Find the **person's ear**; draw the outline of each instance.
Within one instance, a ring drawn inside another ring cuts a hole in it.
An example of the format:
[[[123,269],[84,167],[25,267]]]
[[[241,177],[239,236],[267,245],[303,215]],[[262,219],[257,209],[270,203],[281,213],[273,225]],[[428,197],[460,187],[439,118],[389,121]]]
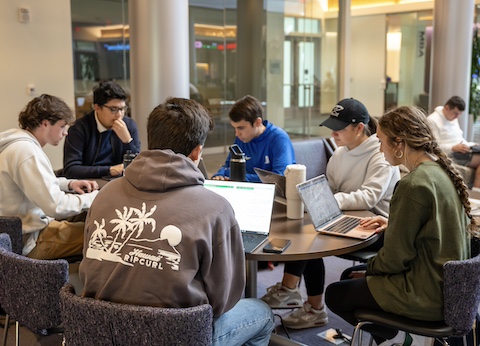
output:
[[[198,165],[198,161],[200,160],[203,148],[203,145],[200,144],[196,146],[188,156],[196,165]]]
[[[94,103],[93,108],[95,111],[99,111],[101,108],[102,107],[97,104],[95,104]]]
[[[263,122],[262,118],[258,117],[254,122],[254,127],[260,127],[263,123]]]
[[[357,134],[358,135],[362,134],[363,133],[365,128],[365,124],[361,122],[354,128],[356,128]]]
[[[394,142],[394,148],[397,149],[402,149],[404,146],[404,141],[399,138],[396,138]]]

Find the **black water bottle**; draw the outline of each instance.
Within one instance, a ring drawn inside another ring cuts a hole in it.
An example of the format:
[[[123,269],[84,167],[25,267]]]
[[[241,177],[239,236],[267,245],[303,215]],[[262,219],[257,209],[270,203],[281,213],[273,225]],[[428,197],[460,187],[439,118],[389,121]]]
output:
[[[246,181],[246,163],[245,154],[237,144],[234,144],[229,147],[231,153],[230,166],[230,179],[234,181]]]
[[[124,155],[123,157],[123,161],[124,169],[125,170],[128,166],[134,159],[136,156],[136,154],[132,153],[132,151],[131,150],[127,150]]]

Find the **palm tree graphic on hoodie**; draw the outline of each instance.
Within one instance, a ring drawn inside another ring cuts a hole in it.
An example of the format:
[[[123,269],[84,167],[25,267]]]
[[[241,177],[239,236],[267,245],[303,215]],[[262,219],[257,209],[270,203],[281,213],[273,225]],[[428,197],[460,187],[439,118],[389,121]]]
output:
[[[133,207],[123,207],[123,212],[115,208],[118,218],[113,219],[108,223],[116,225],[109,231],[105,228],[106,223],[103,217],[100,222],[94,219],[94,224],[96,228],[91,235],[86,253],[86,258],[103,261],[104,260],[121,263],[128,266],[142,265],[156,269],[164,269],[164,264],[167,264],[173,270],[178,270],[181,259],[180,253],[176,250],[176,246],[182,241],[182,233],[180,229],[173,225],[167,225],[160,232],[160,236],[152,239],[141,238],[142,234],[150,229],[150,233],[154,233],[156,229],[156,220],[150,216],[157,210],[155,205],[147,212],[146,204],[142,203],[141,209]]]

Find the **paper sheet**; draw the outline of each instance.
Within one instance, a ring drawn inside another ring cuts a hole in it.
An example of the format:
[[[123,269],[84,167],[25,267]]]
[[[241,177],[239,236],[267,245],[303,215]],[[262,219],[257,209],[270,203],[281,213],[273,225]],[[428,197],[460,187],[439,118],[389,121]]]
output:
[[[345,342],[345,340],[340,338],[336,339],[334,337],[337,333],[335,329],[331,328],[318,334],[317,335],[322,338],[336,345],[338,345]],[[347,335],[344,336],[351,340],[351,337]]]

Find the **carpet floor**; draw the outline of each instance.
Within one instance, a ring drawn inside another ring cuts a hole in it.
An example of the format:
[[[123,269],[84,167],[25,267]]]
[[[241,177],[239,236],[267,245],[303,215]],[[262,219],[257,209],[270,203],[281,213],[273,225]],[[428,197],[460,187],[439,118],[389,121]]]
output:
[[[287,308],[282,310],[275,310],[277,327],[275,332],[279,335],[303,345],[321,345],[330,346],[335,345],[318,336],[318,334],[330,328],[340,328],[344,334],[352,336],[353,327],[328,310],[329,323],[322,327],[300,330],[284,329],[281,324],[281,317],[293,311]],[[283,262],[274,267],[274,270],[262,269],[258,271],[257,288],[257,296],[260,297],[266,293],[266,288],[281,280],[283,273]],[[20,337],[22,346],[57,346],[61,345],[62,335],[50,335],[46,337],[41,337],[21,327]],[[352,262],[335,257],[325,257],[326,277],[326,285],[339,280],[340,275],[343,270],[352,265]],[[7,345],[13,345],[15,338],[15,325],[11,324],[7,341]],[[300,288],[304,297],[306,297],[305,285],[302,283]],[[365,336],[364,345],[367,346],[369,338]],[[0,318],[0,325],[3,325],[3,318]],[[340,343],[341,346],[348,345],[345,343]],[[0,328],[1,334],[3,334],[3,328]],[[72,274],[71,279],[76,277]],[[72,282],[74,285],[79,283]]]
[[[276,315],[276,333],[284,337],[304,345],[318,345],[333,346],[334,344],[317,335],[331,328],[335,329],[340,328],[345,335],[351,336],[353,331],[353,327],[342,319],[327,309],[329,323],[325,326],[300,330],[286,329],[281,324],[281,317],[286,315],[294,310],[288,309],[275,309],[274,312]],[[266,288],[273,285],[282,280],[283,272],[283,263],[279,263],[273,270],[265,269],[259,269],[257,277],[257,297],[263,296],[266,292]],[[352,261],[347,260],[336,257],[328,257],[324,259],[326,272],[326,287],[331,283],[339,280],[341,272],[352,265]],[[307,297],[303,279],[300,288],[303,297]],[[369,335],[365,333],[363,345],[368,345]],[[344,341],[340,346],[347,345]]]

